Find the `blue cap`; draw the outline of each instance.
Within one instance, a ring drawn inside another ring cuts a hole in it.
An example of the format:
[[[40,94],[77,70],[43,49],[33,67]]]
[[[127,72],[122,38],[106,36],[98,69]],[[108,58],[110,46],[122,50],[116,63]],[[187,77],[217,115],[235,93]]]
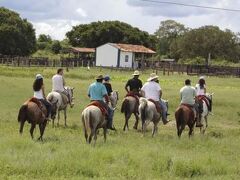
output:
[[[110,80],[110,76],[108,75],[107,74],[104,78],[105,81],[109,81]]]

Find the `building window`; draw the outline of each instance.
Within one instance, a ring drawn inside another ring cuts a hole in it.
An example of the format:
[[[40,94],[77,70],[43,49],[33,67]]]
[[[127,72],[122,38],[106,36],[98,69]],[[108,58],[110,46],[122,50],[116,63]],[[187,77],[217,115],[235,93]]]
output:
[[[129,58],[129,56],[127,55],[125,55],[125,62],[128,62]]]

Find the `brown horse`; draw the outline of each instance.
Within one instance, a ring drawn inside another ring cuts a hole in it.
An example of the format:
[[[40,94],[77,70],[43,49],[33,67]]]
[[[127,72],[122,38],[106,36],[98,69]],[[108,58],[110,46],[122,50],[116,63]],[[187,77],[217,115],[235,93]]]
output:
[[[175,113],[175,116],[177,128],[177,132],[179,139],[181,136],[182,132],[184,129],[187,124],[189,128],[189,137],[194,134],[193,133],[195,122],[196,122],[194,113],[192,109],[186,105],[180,105],[177,109]]]
[[[31,124],[30,133],[30,134],[33,140],[33,133],[36,125],[38,124],[39,126],[40,134],[40,138],[39,136],[38,140],[42,140],[42,137],[44,133],[47,122],[46,118],[47,112],[47,110],[45,106],[40,103],[41,102],[34,98],[33,98],[28,101],[24,103],[21,107],[19,111],[18,117],[18,121],[20,124],[20,131],[19,129],[20,134],[22,134],[24,125],[26,120],[27,122]],[[56,102],[52,104],[51,118],[55,118],[56,114],[56,106],[57,102]]]
[[[128,131],[129,129],[128,122],[132,114],[134,114],[134,115],[136,119],[135,123],[133,128],[136,129],[137,129],[139,120],[139,113],[137,109],[139,108],[135,106],[139,106],[137,101],[135,97],[129,96],[128,96],[124,98],[121,108],[121,112],[124,113],[125,117],[125,122],[123,130],[125,131],[127,127]]]

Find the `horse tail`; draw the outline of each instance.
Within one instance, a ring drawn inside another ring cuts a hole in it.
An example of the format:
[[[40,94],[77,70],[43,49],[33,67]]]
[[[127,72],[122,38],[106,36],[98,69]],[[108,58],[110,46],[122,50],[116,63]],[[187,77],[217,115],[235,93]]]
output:
[[[178,108],[178,109],[175,114],[176,124],[177,124],[177,128],[179,131],[181,127],[184,127],[184,122],[185,124],[184,119],[184,112],[182,107]]]
[[[92,116],[91,111],[83,111],[82,116],[82,120],[85,136],[87,142],[88,140],[88,136],[90,135],[91,131],[92,127],[93,129]]]
[[[27,104],[23,104],[20,109],[18,115],[18,122],[20,122],[26,120],[27,116]]]
[[[128,99],[124,99],[124,100],[121,107],[121,113],[125,113],[123,112],[127,113],[130,109],[130,104]]]
[[[148,104],[147,99],[143,98],[140,98],[140,104],[139,109],[140,115],[142,122],[145,122],[147,116],[146,113],[146,109],[148,105],[147,102]]]

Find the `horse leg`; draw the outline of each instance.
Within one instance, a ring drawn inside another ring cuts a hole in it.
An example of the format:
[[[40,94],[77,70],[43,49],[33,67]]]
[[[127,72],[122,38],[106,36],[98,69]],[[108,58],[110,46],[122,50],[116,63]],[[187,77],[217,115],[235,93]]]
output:
[[[103,130],[104,136],[104,142],[106,142],[106,139],[107,129],[106,126]]]
[[[94,146],[95,148],[97,137],[97,130],[95,130],[94,133]]]
[[[157,123],[154,123],[154,126],[152,132],[152,136],[153,138],[156,133],[158,128],[157,126]]]
[[[188,124],[189,128],[189,134],[188,132],[189,135],[189,139],[193,134],[194,124],[196,123],[189,125]]]
[[[42,137],[44,133],[47,122],[48,121],[44,121],[41,125],[40,133],[40,137],[37,139],[43,141]],[[40,128],[40,125],[39,126]]]
[[[137,130],[138,127],[139,117],[137,113],[134,113],[135,118],[136,120],[134,125],[133,128]]]
[[[125,114],[125,122],[123,130],[124,132],[126,129],[127,126],[128,128],[128,122],[130,118],[131,115]]]
[[[92,140],[92,138],[94,134],[94,130],[92,129],[91,128],[91,132],[88,138],[88,143],[90,144]]]
[[[30,134],[33,140],[33,133],[36,125],[37,124],[33,123],[32,122],[30,130]]]
[[[25,120],[23,120],[22,122],[21,120],[19,132],[21,135],[23,133],[23,129],[25,122]]]
[[[177,133],[179,138],[180,138],[183,130],[184,130],[185,126],[186,125],[177,125]]]
[[[54,128],[54,120],[56,119],[52,119],[52,128]]]
[[[58,111],[58,119],[57,126],[59,126],[60,115],[60,111]]]
[[[64,113],[64,117],[65,123],[65,127],[67,127],[66,118],[67,120],[67,113],[65,108]]]
[[[144,122],[143,127],[143,136],[145,136],[146,130],[147,127],[150,122],[150,120],[149,122],[148,120]]]

